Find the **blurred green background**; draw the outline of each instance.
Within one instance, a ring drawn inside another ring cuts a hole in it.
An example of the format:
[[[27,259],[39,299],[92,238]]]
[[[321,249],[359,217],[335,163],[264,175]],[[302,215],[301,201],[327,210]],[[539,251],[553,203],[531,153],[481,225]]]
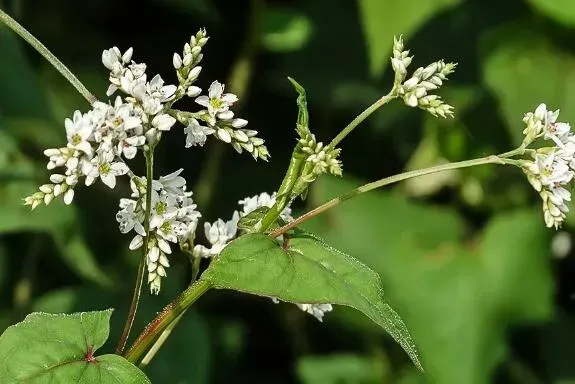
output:
[[[158,173],[165,174],[183,166],[205,220],[228,219],[241,198],[278,187],[294,143],[295,96],[286,76],[294,76],[308,91],[312,131],[323,141],[328,141],[365,107],[389,90],[393,75],[388,64],[394,35],[403,34],[414,56],[413,69],[441,58],[460,63],[455,74],[439,93],[456,108],[456,119],[445,122],[395,101],[376,113],[343,142],[344,179],[322,178],[305,201],[294,208],[300,212],[363,183],[406,170],[507,151],[521,143],[522,116],[542,102],[562,110],[560,121],[575,121],[575,5],[572,0],[280,0],[226,1],[220,0],[58,1],[2,0],[0,5],[52,50],[99,97],[104,100],[108,74],[100,61],[102,50],[117,44],[121,51],[134,46],[134,60],[147,63],[149,74],[160,73],[168,83],[176,80],[171,57],[201,27],[206,27],[211,38],[206,48],[200,85],[205,89],[216,78],[241,96],[240,113],[265,138],[272,157],[270,163],[257,162],[211,140],[203,149],[184,149],[184,135],[176,129],[164,139],[157,155]],[[544,228],[539,198],[518,169],[486,166],[421,178],[350,201],[305,226],[381,273],[388,298],[406,321],[420,347],[427,376],[417,373],[399,347],[363,315],[339,307],[326,316],[323,324],[289,304],[275,305],[268,299],[221,291],[207,293],[181,323],[146,371],[154,383],[445,383],[449,384],[504,383],[575,383],[575,308],[573,300],[575,264],[570,244],[575,215],[570,216],[560,234]],[[113,191],[101,185],[79,189],[72,207],[59,201],[30,213],[20,200],[48,178],[42,149],[65,144],[64,118],[90,107],[43,58],[7,29],[0,26],[0,329],[19,321],[30,311],[67,312],[114,307],[111,339],[105,349],[112,351],[126,315],[139,254],[128,251],[129,236],[120,235],[114,218],[119,198],[130,194],[126,181]],[[160,296],[144,294],[135,333],[188,283],[189,269],[185,257],[176,253]],[[142,161],[134,162],[135,169],[143,173]]]

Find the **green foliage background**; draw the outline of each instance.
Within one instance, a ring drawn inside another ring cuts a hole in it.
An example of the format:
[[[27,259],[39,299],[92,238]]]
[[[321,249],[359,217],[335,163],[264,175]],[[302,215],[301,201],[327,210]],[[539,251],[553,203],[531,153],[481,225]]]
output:
[[[460,65],[440,94],[456,108],[456,120],[439,120],[395,102],[375,114],[343,142],[344,179],[322,178],[296,210],[302,212],[361,183],[410,169],[506,151],[520,143],[523,114],[541,102],[562,110],[561,120],[575,122],[575,34],[575,4],[568,0],[305,0],[231,1],[200,0],[94,1],[1,1],[0,5],[50,48],[99,97],[104,100],[108,74],[100,62],[101,51],[116,44],[122,51],[133,45],[135,61],[147,62],[150,73],[160,73],[168,83],[175,80],[170,57],[203,25],[210,35],[200,83],[205,89],[214,77],[228,84],[242,96],[241,113],[266,140],[272,156],[270,163],[256,162],[212,141],[202,150],[184,148],[184,135],[176,129],[164,138],[156,158],[161,175],[183,166],[206,220],[230,217],[239,199],[264,191],[272,192],[279,184],[294,142],[295,94],[285,76],[295,77],[307,89],[312,131],[326,142],[366,106],[388,91],[393,76],[388,65],[393,35],[403,34],[415,58],[413,68],[441,58]],[[402,314],[421,350],[427,377],[417,373],[400,347],[362,315],[339,306],[321,323],[290,305],[228,291],[209,292],[182,321],[146,372],[154,383],[458,383],[575,383],[575,309],[572,299],[575,265],[572,253],[557,255],[550,247],[555,233],[544,228],[537,195],[517,169],[489,166],[421,178],[350,201],[304,226],[378,271],[391,303]],[[20,202],[48,177],[42,150],[65,143],[63,118],[90,107],[54,69],[6,28],[0,27],[0,329],[22,320],[30,311],[65,312],[114,308],[110,340],[117,340],[127,311],[139,254],[127,251],[128,238],[118,232],[114,218],[119,198],[130,194],[127,182],[112,191],[101,185],[78,190],[73,207],[57,202],[32,212]],[[136,331],[188,284],[187,260],[176,253],[163,291],[157,298],[144,293]],[[563,230],[570,239],[575,217],[570,216]],[[115,346],[110,342],[102,350],[110,353]]]

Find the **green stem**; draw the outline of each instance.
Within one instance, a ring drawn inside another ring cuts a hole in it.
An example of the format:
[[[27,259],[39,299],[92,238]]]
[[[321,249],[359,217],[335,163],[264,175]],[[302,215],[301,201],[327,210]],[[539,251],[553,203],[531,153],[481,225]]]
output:
[[[155,356],[159,350],[163,345],[183,316],[184,314],[183,312],[171,322],[161,334],[154,343],[143,358],[138,366],[142,370],[146,368],[147,366]]]
[[[1,9],[0,10],[0,20],[12,30],[26,41],[60,72],[91,105],[98,100],[96,97],[88,91],[88,90],[68,68],[38,40],[20,24]]]
[[[184,315],[183,311],[175,320],[170,323],[167,327],[160,335],[149,350],[142,360],[139,365],[140,368],[143,369],[147,366],[157,353]],[[196,257],[189,253],[189,257],[192,269],[191,277],[190,282],[190,287],[194,284],[198,276],[200,267],[201,257]]]
[[[140,260],[137,277],[135,285],[131,304],[127,319],[115,353],[122,354],[129,336],[137,311],[143,283],[146,266],[146,261],[149,245],[150,228],[149,227],[151,211],[151,201],[153,174],[154,148],[150,147],[145,153],[146,163],[146,190],[145,205],[146,205],[144,221],[144,227],[146,231],[146,237],[143,244],[143,255]]]
[[[386,104],[390,101],[397,97],[396,87],[394,87],[388,94],[382,97],[368,107],[351,121],[331,142],[328,147],[334,148],[352,131],[361,123],[374,112],[381,107]]]
[[[195,301],[211,288],[211,284],[200,279],[189,287],[177,298],[171,303],[166,306],[147,326],[124,356],[131,363],[135,364],[144,353],[153,343],[156,339],[158,335],[168,328],[172,322],[176,321]]]
[[[276,237],[282,234],[306,221],[347,200],[377,188],[412,178],[440,172],[450,170],[470,167],[480,165],[493,163],[498,164],[507,164],[510,160],[503,159],[498,156],[493,155],[487,157],[445,164],[440,165],[423,169],[415,170],[391,176],[363,185],[333,199],[295,219],[295,220],[270,233],[270,237]]]

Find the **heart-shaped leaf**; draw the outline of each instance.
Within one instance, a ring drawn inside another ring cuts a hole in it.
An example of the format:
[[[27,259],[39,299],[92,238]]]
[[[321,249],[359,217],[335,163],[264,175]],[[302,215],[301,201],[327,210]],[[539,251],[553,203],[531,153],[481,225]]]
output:
[[[112,310],[77,313],[69,315],[63,314],[31,313],[22,322],[8,328],[0,337],[0,382],[5,383],[23,382],[21,383],[78,383],[95,384],[99,383],[138,384],[150,382],[143,372],[120,356],[111,354],[100,356],[94,356],[94,352],[104,344],[109,334],[109,322]]]
[[[405,350],[417,366],[421,368],[417,350],[404,322],[391,306],[385,301],[381,281],[377,273],[350,256],[326,244],[314,235],[299,230],[294,236],[290,236],[288,249],[284,250],[276,240],[262,234],[250,234],[240,237],[228,245],[201,277],[218,288],[236,290],[264,296],[275,297],[285,301],[296,303],[328,303],[348,306],[359,310],[387,331]]]

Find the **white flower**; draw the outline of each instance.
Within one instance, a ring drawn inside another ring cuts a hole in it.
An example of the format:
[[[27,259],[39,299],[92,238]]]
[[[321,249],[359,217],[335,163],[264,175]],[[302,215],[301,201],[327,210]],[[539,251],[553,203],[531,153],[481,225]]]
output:
[[[244,216],[257,209],[263,206],[271,207],[275,204],[276,198],[276,194],[275,192],[271,195],[265,192],[261,193],[261,194],[246,198],[237,202],[242,206],[242,210],[240,213],[241,216]],[[280,217],[285,221],[292,221],[293,219],[291,215],[291,208],[287,207],[281,212]]]
[[[571,193],[562,187],[557,187],[551,189],[542,191],[541,195],[543,202],[544,219],[547,227],[554,227],[557,229],[561,226],[569,209],[565,202],[571,200]]]
[[[331,304],[296,304],[301,310],[310,314],[315,317],[321,322],[323,321],[323,316],[324,316],[326,312],[330,312],[333,308]]]
[[[176,120],[176,119],[171,116],[167,114],[158,114],[153,118],[152,122],[152,126],[156,128],[161,131],[169,131],[171,127],[175,124]]]
[[[150,229],[160,228],[166,221],[171,220],[177,216],[177,210],[175,196],[167,193],[159,193],[152,189],[151,202],[150,225]]]
[[[160,75],[155,75],[149,83],[147,84],[146,89],[148,94],[159,99],[162,103],[170,100],[173,98],[177,88],[175,85],[164,85],[164,82]]]
[[[85,185],[91,185],[98,176],[104,184],[113,189],[116,184],[116,176],[125,175],[129,170],[126,164],[118,161],[114,162],[114,154],[110,151],[100,151],[91,162],[85,163],[82,171],[86,176]]]
[[[90,157],[92,154],[92,146],[88,141],[91,136],[93,131],[93,127],[90,123],[90,121],[78,110],[74,112],[72,119],[66,118],[65,121],[65,125],[69,148],[80,150]]]
[[[553,152],[547,155],[538,153],[535,157],[535,161],[530,164],[529,169],[530,172],[537,177],[542,186],[548,186],[563,185],[568,183],[572,180],[574,175],[573,171],[569,168],[568,164]]]
[[[186,180],[181,176],[179,176],[183,170],[181,167],[180,169],[169,174],[165,176],[161,176],[158,180],[154,180],[152,185],[154,189],[159,190],[164,189],[168,193],[172,194],[176,196],[183,195],[185,190]]]
[[[188,125],[184,128],[184,132],[186,135],[186,142],[185,147],[188,148],[196,145],[203,146],[205,143],[208,135],[212,134],[216,131],[209,127],[204,126],[200,125],[196,119],[190,119]]]
[[[224,85],[218,82],[219,81],[214,81],[210,86],[208,92],[208,96],[203,95],[196,98],[195,102],[207,108],[209,115],[213,118],[220,112],[228,111],[230,106],[238,100],[237,96],[231,93],[224,93]]]
[[[131,47],[122,55],[120,51],[117,47],[113,47],[108,50],[104,50],[102,54],[102,62],[106,68],[107,68],[114,74],[119,73],[123,68],[123,66],[129,63],[131,59],[133,53],[133,49]]]
[[[146,74],[142,71],[145,71],[145,64],[134,65],[133,63],[128,69],[124,71],[122,76],[119,79],[119,84],[122,90],[135,98],[139,101],[142,101],[143,96],[145,95],[146,85]]]
[[[228,242],[236,236],[237,230],[237,224],[239,220],[239,215],[237,211],[235,211],[231,220],[224,222],[221,218],[212,224],[208,223],[209,222],[204,223],[205,236],[212,246],[210,250],[210,255],[214,256],[218,255]]]
[[[145,236],[145,230],[142,224],[144,219],[144,210],[137,210],[137,202],[133,200],[129,199],[121,198],[119,205],[121,209],[116,215],[116,220],[118,221],[119,225],[120,232],[125,234],[131,231],[131,230],[135,230],[137,234],[141,236]]]

